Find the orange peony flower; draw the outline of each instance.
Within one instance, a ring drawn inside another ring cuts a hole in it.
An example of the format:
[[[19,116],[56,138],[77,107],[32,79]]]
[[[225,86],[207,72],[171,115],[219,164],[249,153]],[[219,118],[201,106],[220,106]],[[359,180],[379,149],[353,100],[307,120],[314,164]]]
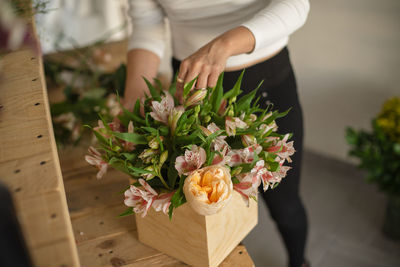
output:
[[[196,212],[202,215],[211,215],[218,212],[228,203],[232,196],[233,186],[229,170],[224,165],[212,165],[192,172],[186,179],[183,188],[185,196],[187,201]]]

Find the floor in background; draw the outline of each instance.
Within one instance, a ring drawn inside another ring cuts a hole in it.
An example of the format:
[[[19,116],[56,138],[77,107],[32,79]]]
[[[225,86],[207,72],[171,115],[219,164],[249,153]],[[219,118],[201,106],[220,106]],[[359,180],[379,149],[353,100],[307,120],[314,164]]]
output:
[[[306,152],[304,156],[303,172],[301,190],[302,197],[307,209],[310,226],[307,253],[313,267],[381,267],[400,266],[400,242],[394,242],[385,238],[381,232],[381,227],[384,215],[386,202],[385,195],[377,191],[375,186],[364,182],[362,173],[353,166],[347,163],[320,156],[311,152]],[[249,252],[257,267],[277,267],[286,266],[286,257],[283,245],[276,229],[268,214],[265,204],[260,200],[259,224],[244,241]]]

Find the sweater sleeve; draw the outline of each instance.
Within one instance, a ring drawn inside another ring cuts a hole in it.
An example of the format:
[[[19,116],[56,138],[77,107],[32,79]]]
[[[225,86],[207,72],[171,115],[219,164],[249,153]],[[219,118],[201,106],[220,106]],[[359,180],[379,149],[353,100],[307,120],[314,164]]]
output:
[[[242,25],[250,30],[253,34],[255,38],[255,46],[253,50],[254,52],[258,49],[269,45],[291,34],[302,26],[305,22],[310,8],[308,0],[272,0],[268,5],[257,13],[249,20],[242,24]]]
[[[139,48],[148,50],[154,53],[162,59],[165,47],[165,22],[164,18],[165,16],[163,10],[155,0],[129,0],[129,7],[128,14],[132,23],[132,33],[129,40],[128,50]]]

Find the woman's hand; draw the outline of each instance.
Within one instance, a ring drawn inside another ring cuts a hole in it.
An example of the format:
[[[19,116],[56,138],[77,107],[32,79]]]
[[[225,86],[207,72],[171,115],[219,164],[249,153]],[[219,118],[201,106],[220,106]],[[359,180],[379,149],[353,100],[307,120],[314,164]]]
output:
[[[211,41],[187,58],[182,61],[177,78],[177,95],[179,99],[182,94],[183,85],[198,77],[195,87],[199,89],[216,86],[219,75],[224,71],[227,60],[231,56],[250,52],[254,49],[255,41],[253,34],[246,28],[241,26],[228,31]]]

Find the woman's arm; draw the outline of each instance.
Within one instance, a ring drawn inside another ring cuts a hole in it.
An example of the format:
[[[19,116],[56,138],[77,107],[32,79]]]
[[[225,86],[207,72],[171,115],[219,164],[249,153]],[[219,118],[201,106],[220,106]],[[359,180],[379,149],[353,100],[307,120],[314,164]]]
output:
[[[258,49],[269,45],[292,33],[303,25],[307,17],[309,9],[309,4],[308,0],[272,0],[270,4],[256,13],[254,17],[240,26],[224,33],[213,40],[204,46],[192,55],[183,60],[178,74],[178,86],[182,87],[184,84],[198,76],[196,88],[215,87],[219,74],[224,70],[228,57],[244,53],[250,53]]]
[[[124,95],[123,100],[123,106],[129,110],[132,110],[135,104],[136,100],[144,96],[145,91],[148,94],[147,86],[143,78],[144,77],[150,81],[152,81],[157,75],[160,63],[160,59],[158,55],[148,50],[142,49],[133,49],[128,52],[127,61],[127,76]]]
[[[133,28],[128,47],[127,64],[127,77],[123,101],[123,105],[128,109],[132,109],[137,99],[143,96],[147,89],[143,77],[151,81],[156,77],[164,50],[165,44],[165,32],[164,13],[156,0],[129,0],[129,15],[131,19]]]

